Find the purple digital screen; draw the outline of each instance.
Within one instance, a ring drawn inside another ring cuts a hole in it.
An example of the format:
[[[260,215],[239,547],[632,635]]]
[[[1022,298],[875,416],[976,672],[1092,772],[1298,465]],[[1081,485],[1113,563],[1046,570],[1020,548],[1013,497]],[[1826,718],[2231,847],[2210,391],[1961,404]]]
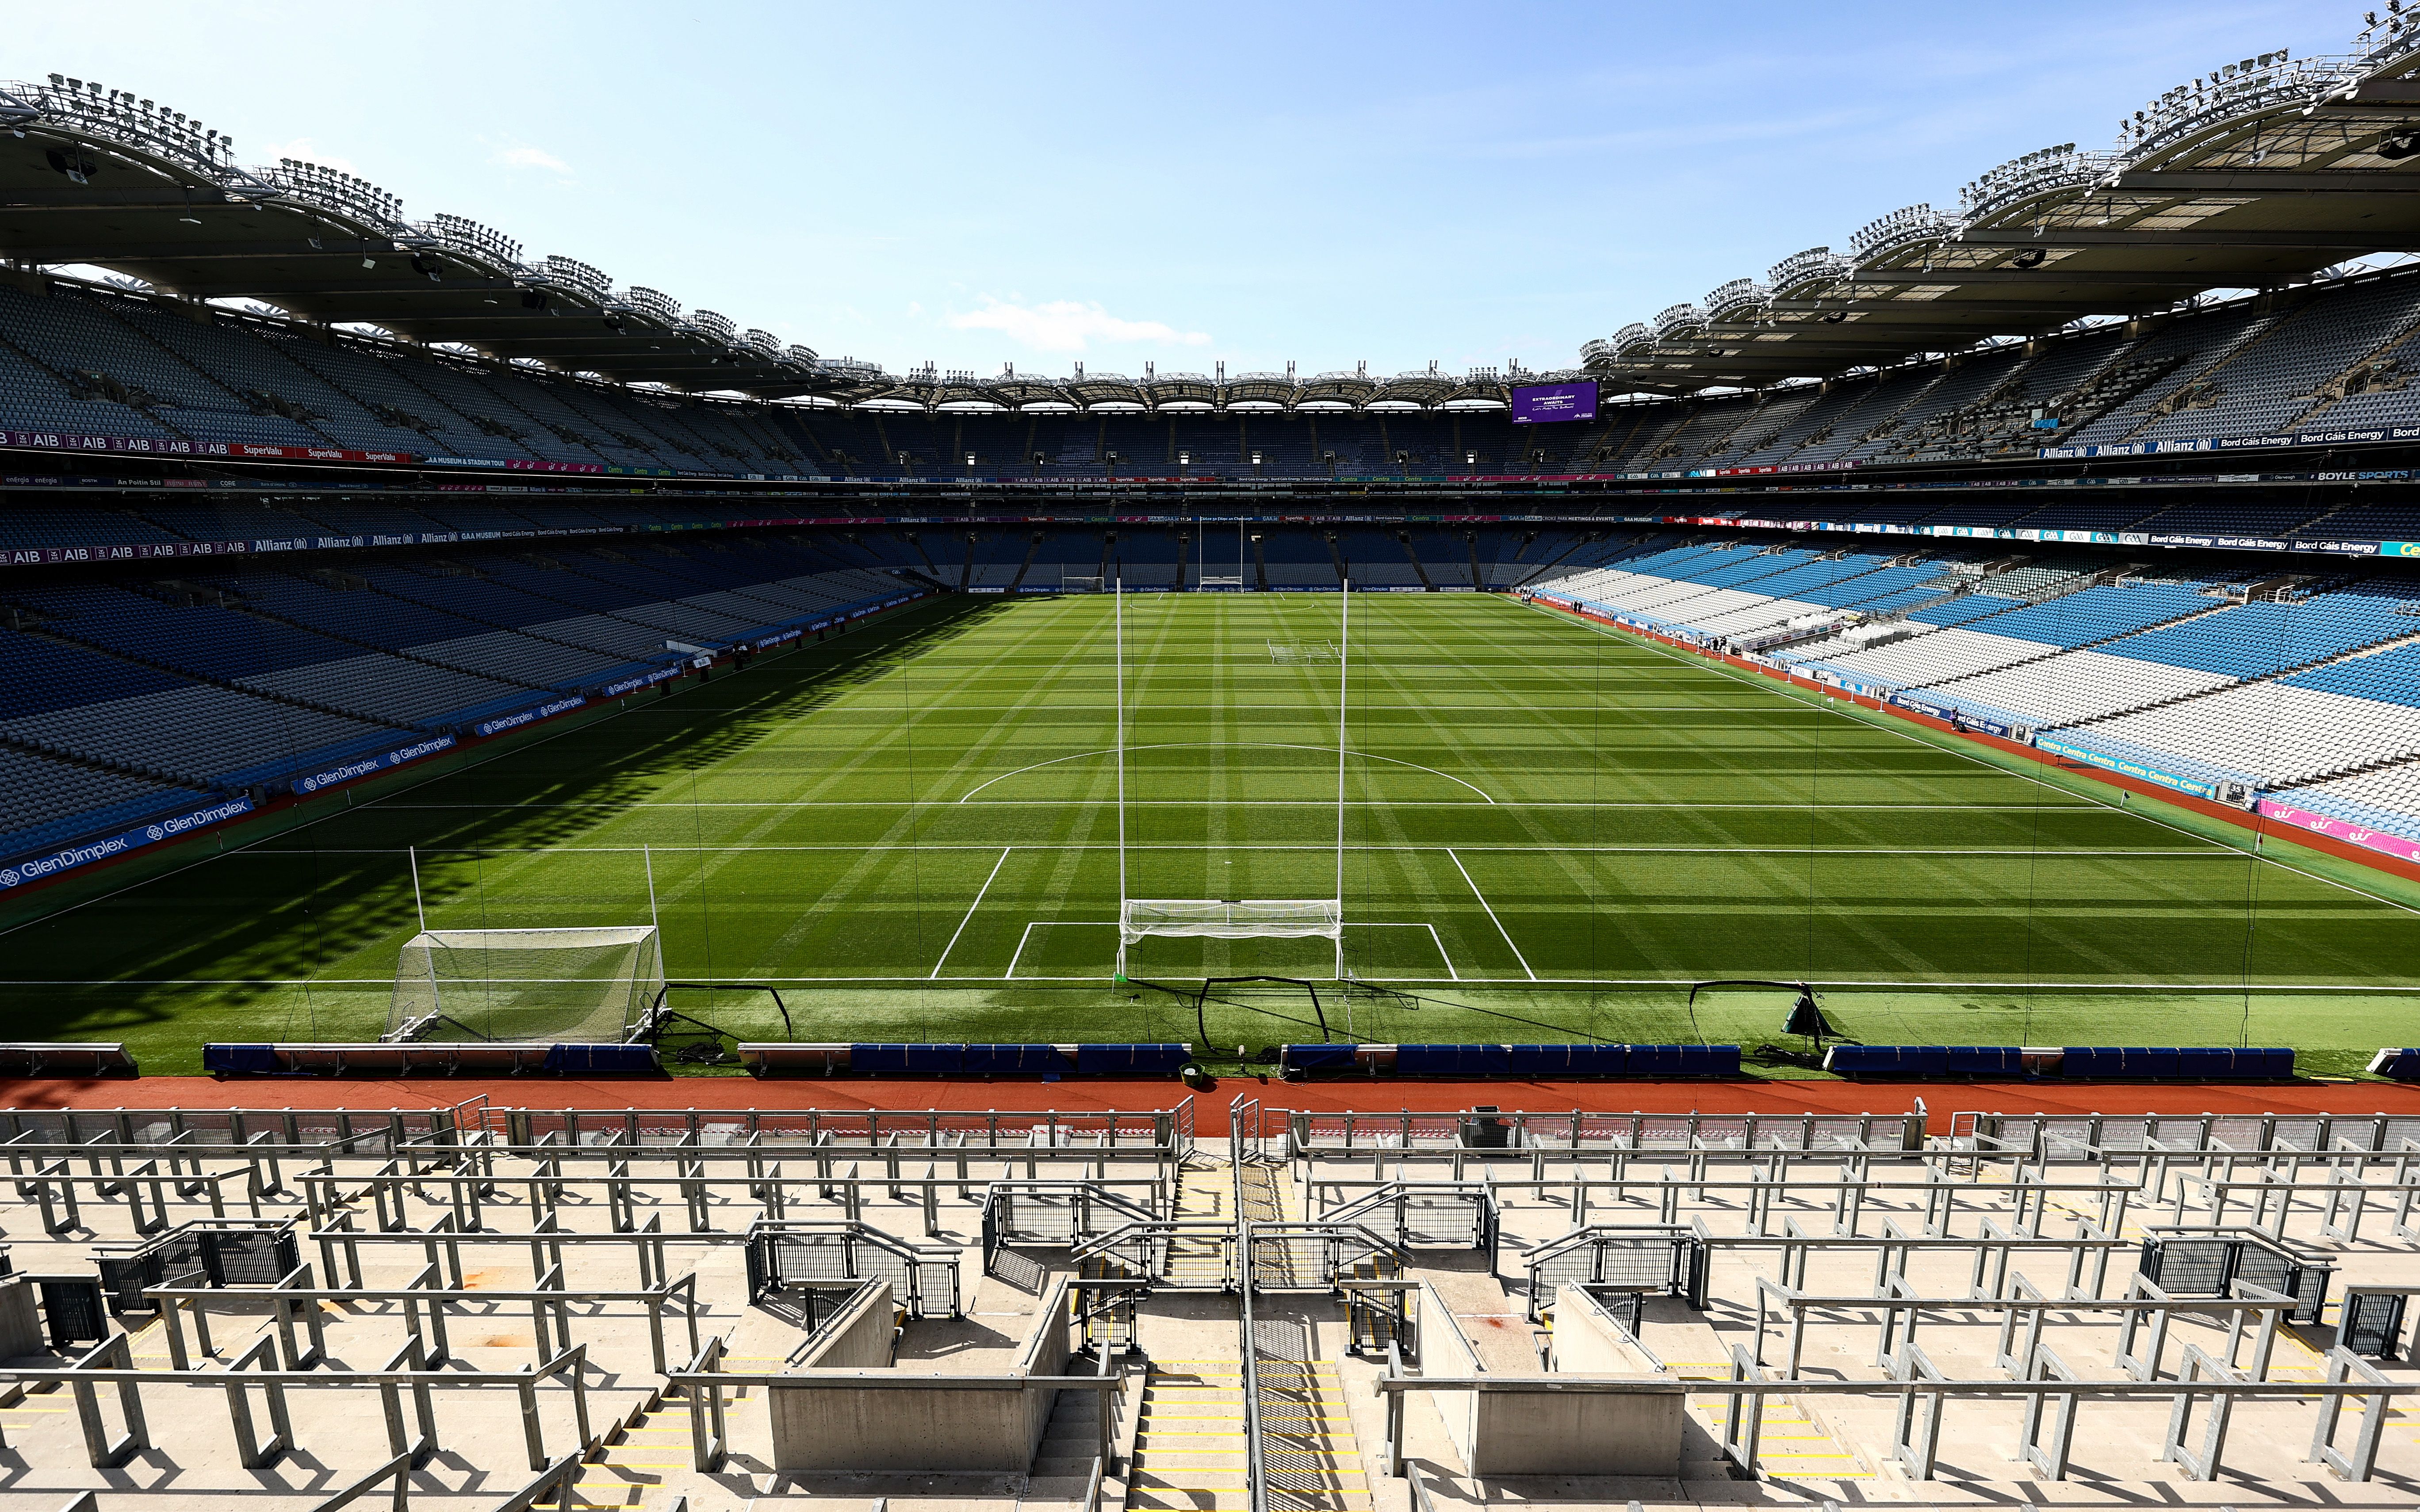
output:
[[[1512,391],[1512,421],[1517,424],[1594,420],[1597,412],[1598,384],[1590,381],[1569,384],[1517,387]]]

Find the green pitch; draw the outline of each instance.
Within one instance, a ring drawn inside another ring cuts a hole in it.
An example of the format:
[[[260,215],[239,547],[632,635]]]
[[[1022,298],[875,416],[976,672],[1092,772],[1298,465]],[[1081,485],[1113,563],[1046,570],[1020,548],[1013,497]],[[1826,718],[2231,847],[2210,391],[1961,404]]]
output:
[[[202,1040],[371,1039],[383,1029],[397,950],[420,923],[442,929],[659,923],[668,976],[722,987],[679,994],[678,1005],[755,1038],[780,1036],[770,985],[805,1040],[1187,1040],[1255,1049],[1331,1030],[1374,1041],[1776,1040],[1788,995],[1726,991],[1685,1008],[1685,983],[1722,977],[1817,980],[1836,1024],[1866,1041],[1931,1043],[2292,1043],[2311,1070],[2351,1071],[2378,1045],[2412,1042],[2420,980],[2420,889],[2281,841],[2247,855],[2243,833],[2027,763],[2001,764],[1886,719],[1819,706],[1775,685],[1492,595],[1364,594],[1352,603],[1342,825],[1342,966],[1327,940],[1144,940],[1114,981],[1121,874],[1116,659],[1110,599],[949,600],[549,737],[2,933],[12,1038],[126,1038],[152,1072],[194,1071]],[[1182,594],[1125,599],[1125,895],[1166,899],[1296,899],[1337,895],[1339,596]],[[1206,975],[1311,978],[1321,998],[1278,984],[1225,990],[1198,1016],[1191,991]]]

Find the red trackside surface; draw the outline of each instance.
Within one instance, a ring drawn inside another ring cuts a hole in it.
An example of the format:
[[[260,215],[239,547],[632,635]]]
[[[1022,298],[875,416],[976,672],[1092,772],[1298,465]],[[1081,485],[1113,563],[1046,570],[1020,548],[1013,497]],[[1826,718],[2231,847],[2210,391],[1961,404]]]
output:
[[[1601,1082],[1337,1080],[1290,1084],[1279,1080],[1231,1076],[1195,1098],[1198,1134],[1223,1138],[1228,1103],[1238,1094],[1257,1098],[1268,1109],[1311,1112],[1449,1112],[1482,1103],[1522,1112],[1889,1113],[1912,1111],[1921,1096],[1936,1133],[1945,1133],[1952,1112],[2307,1113],[2420,1115],[2420,1088],[2379,1083],[2161,1086],[2038,1083],[1853,1083],[1838,1081]],[[1174,1080],[1067,1080],[1052,1083],[1028,1079],[685,1078],[343,1079],[302,1076],[250,1078],[0,1079],[0,1107],[351,1108],[367,1110],[449,1105],[484,1095],[496,1107],[615,1109],[632,1106],[675,1109],[785,1108],[984,1111],[1143,1111],[1171,1108],[1188,1093]]]

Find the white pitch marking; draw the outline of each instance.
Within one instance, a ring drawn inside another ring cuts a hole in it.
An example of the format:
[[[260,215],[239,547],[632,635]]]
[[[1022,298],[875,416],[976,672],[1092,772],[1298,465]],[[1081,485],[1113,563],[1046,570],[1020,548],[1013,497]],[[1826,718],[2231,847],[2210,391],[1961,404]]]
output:
[[[1190,742],[1128,746],[1127,751],[1165,748],[1216,748],[1233,747],[1326,751],[1337,748],[1278,743],[1236,742]],[[1107,754],[1113,754],[1116,748],[1106,748],[1056,758],[998,775],[966,793],[957,802],[964,803],[993,783],[1048,765]],[[1365,752],[1346,751],[1347,755],[1401,764],[1435,775],[1471,790],[1492,806],[1496,801],[1487,792],[1466,780],[1419,764]]]
[[[1034,920],[1028,923],[1020,936],[1019,944],[1013,953],[1011,962],[1001,980],[1015,979],[1016,964],[1033,930],[1040,927],[1117,927],[1117,920]],[[1096,978],[1072,978],[1029,979],[1050,980],[1097,980]],[[952,980],[985,981],[996,980],[985,978],[953,978]],[[884,980],[876,978],[848,979],[867,981]]]
[[[1455,865],[1507,944],[1512,951],[1528,980],[1534,981],[1538,980],[1535,974],[1497,917],[1451,847],[1447,847],[1446,853]]]
[[[1010,846],[1002,849],[1001,856],[985,880],[969,910],[939,958],[929,980],[939,979],[942,964],[974,915],[992,882],[1014,848]]]

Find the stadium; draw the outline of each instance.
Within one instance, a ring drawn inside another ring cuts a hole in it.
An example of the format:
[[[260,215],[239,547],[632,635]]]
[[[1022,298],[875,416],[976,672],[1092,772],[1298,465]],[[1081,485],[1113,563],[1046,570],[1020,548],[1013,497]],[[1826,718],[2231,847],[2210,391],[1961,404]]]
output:
[[[165,101],[65,74],[0,85],[0,1070],[1,1509],[165,1507],[1025,1507],[1441,1511],[1528,1499],[1595,1507],[2413,1504],[2420,930],[2420,16],[2395,0],[2321,54],[2256,51],[2127,110],[2116,139],[1979,166],[1950,205],[1843,206],[1840,233],[1527,367],[981,374],[835,358],[297,155],[261,163]]]

